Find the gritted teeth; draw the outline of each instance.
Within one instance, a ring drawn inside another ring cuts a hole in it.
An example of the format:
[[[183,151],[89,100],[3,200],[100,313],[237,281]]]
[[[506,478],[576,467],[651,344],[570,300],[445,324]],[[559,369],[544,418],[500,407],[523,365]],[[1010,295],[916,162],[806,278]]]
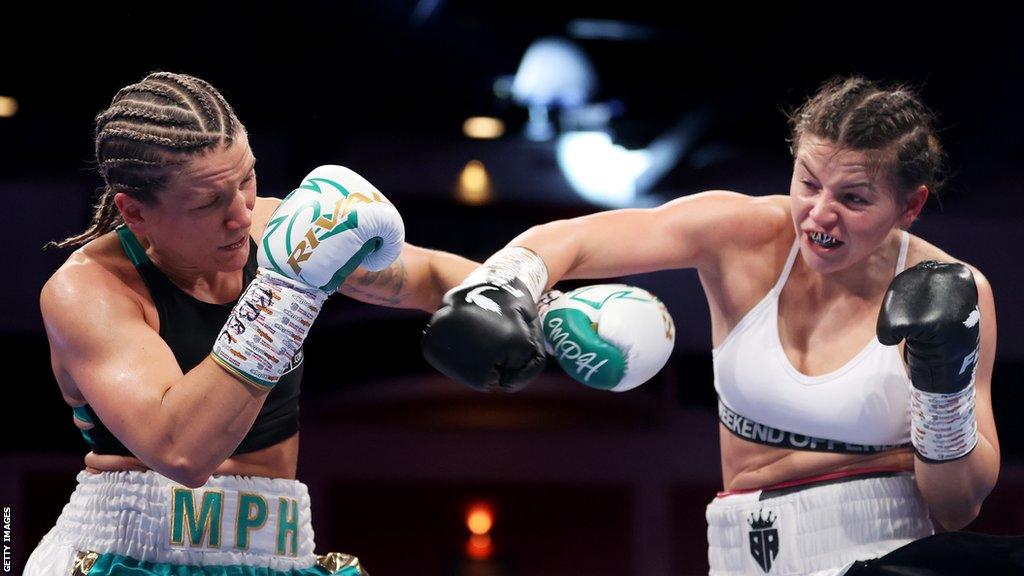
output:
[[[237,241],[231,244],[224,246],[221,247],[227,249],[232,249],[236,248],[241,247],[245,239],[245,236],[244,236]]]
[[[828,248],[836,247],[842,244],[842,242],[831,236],[822,232],[810,232],[809,235],[812,241],[821,246]]]

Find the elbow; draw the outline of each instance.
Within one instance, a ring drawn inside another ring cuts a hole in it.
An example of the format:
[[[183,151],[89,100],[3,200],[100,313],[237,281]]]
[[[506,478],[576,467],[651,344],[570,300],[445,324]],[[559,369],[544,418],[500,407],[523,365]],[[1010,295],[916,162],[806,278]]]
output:
[[[196,489],[205,485],[209,479],[210,474],[199,474],[197,475],[187,476],[175,481],[190,489]]]
[[[960,530],[964,528],[976,519],[980,512],[981,504],[976,504],[972,503],[967,505],[952,507],[935,508],[931,510],[931,514],[934,521],[939,524],[944,531],[953,531]]]
[[[967,457],[953,462],[935,465],[923,465],[918,472],[918,482],[929,508],[932,519],[946,531],[962,530],[979,516],[982,505],[994,486],[999,473],[998,454],[986,443],[979,443],[979,447]]]
[[[214,470],[208,466],[201,466],[185,457],[180,457],[174,459],[165,466],[163,470],[159,470],[160,473],[172,480],[189,488],[193,489],[201,487],[208,481]]]

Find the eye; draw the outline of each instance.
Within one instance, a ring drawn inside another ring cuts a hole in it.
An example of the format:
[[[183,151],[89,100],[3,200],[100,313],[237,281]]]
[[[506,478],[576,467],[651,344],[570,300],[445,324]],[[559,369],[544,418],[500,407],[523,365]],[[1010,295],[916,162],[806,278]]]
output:
[[[194,208],[194,210],[202,210],[210,208],[214,206],[218,203],[219,199],[219,197],[214,197],[212,201],[211,201],[206,204]]]
[[[858,195],[854,194],[848,194],[844,197],[846,201],[851,204],[861,206],[870,204],[866,199]]]

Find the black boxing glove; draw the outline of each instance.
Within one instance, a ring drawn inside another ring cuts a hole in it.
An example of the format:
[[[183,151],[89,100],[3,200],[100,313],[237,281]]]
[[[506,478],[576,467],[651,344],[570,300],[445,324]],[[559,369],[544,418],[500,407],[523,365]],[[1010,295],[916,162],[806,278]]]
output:
[[[979,356],[980,322],[977,288],[971,270],[962,264],[925,261],[897,275],[888,288],[877,322],[877,337],[883,345],[895,345],[905,339],[905,354],[913,387],[911,399],[911,439],[920,458],[925,462],[934,463],[957,459],[970,453],[977,444],[977,425],[975,415],[974,377]]]
[[[486,391],[498,390],[512,392],[522,388],[541,372],[546,363],[543,333],[537,313],[537,301],[547,281],[547,268],[537,255],[525,248],[515,247],[500,251],[467,277],[465,281],[444,296],[444,306],[435,312],[424,331],[421,346],[425,359],[440,372],[475,389]]]

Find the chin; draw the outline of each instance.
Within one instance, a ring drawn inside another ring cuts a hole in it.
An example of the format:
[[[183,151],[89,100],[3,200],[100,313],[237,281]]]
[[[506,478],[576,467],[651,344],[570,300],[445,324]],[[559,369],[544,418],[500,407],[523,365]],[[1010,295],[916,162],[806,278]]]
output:
[[[219,258],[214,259],[217,264],[217,269],[222,272],[228,272],[237,271],[243,269],[247,263],[249,254],[248,245],[244,248],[236,251],[230,254],[218,254]]]
[[[805,265],[811,270],[820,274],[825,274],[838,271],[848,266],[847,258],[833,259],[828,259],[814,253],[801,248],[800,255]]]

